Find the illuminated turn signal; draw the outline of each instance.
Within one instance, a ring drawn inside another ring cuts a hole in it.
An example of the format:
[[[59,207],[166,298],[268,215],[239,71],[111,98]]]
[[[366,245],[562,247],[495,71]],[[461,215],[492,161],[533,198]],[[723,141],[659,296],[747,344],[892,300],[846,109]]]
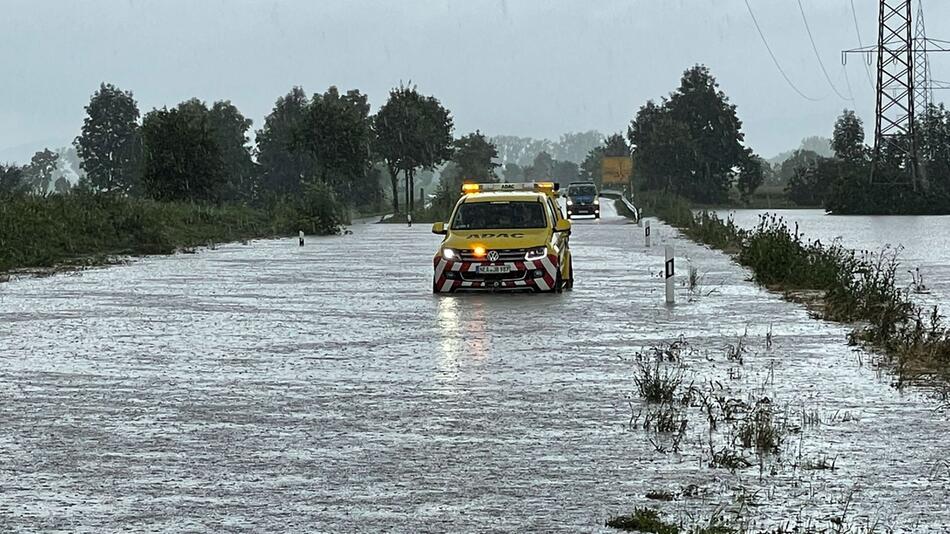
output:
[[[479,192],[480,188],[480,184],[471,184],[467,183],[462,185],[462,190],[463,194],[475,193]]]

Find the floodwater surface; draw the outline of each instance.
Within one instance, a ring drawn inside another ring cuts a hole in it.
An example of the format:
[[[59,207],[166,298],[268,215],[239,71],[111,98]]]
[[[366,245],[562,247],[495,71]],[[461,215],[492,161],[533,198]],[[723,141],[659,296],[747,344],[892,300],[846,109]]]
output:
[[[675,517],[707,519],[715,514],[761,525],[799,522],[827,527],[839,515],[852,526],[878,522],[899,531],[938,531],[950,528],[950,468],[945,457],[950,423],[923,392],[894,390],[888,373],[872,367],[870,356],[846,345],[847,327],[813,320],[803,308],[757,287],[726,256],[681,239],[675,231],[654,220],[654,243],[676,245],[680,274],[675,307],[663,304],[662,247],[643,248],[642,229],[613,215],[598,221],[577,221],[572,236],[576,289],[562,294],[434,296],[431,292],[431,258],[440,240],[424,226],[354,224],[352,236],[309,238],[303,249],[292,239],[257,241],[54,277],[13,280],[0,288],[0,530],[107,531],[473,532],[477,531],[606,532],[605,519],[649,505]],[[682,337],[693,349],[682,357],[687,380],[720,395],[771,403],[782,420],[783,443],[777,455],[737,449],[754,466],[735,470],[709,467],[708,424],[694,407],[679,452],[658,452],[652,442],[663,437],[630,427],[631,416],[650,410],[635,387],[638,351]],[[688,257],[702,281],[692,292],[682,283]],[[653,490],[676,494],[672,503],[646,499]],[[745,348],[739,360],[726,355],[740,338]],[[813,469],[823,458],[833,460],[834,469]]]

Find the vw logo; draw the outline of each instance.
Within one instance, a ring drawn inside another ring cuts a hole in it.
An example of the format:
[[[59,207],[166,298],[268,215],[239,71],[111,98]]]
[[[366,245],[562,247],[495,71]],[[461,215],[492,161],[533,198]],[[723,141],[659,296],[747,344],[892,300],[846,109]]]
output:
[[[498,251],[492,250],[487,253],[487,259],[491,262],[497,262],[499,259],[499,255]]]

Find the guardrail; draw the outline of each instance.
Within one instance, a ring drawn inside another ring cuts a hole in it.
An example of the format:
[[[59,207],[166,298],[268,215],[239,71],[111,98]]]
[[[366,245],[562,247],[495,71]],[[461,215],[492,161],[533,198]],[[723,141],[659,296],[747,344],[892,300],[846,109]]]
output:
[[[635,221],[639,222],[640,218],[640,211],[625,195],[623,191],[606,189],[599,192],[600,196],[621,201],[630,212],[634,214]]]

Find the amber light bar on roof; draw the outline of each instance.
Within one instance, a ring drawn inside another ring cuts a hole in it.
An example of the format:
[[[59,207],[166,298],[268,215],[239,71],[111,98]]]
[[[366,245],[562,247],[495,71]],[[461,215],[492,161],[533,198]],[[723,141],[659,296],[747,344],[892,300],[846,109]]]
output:
[[[522,182],[518,183],[487,183],[483,184],[469,183],[462,184],[462,194],[468,194],[481,192],[514,191],[533,191],[551,193],[559,190],[559,184],[555,182]]]

